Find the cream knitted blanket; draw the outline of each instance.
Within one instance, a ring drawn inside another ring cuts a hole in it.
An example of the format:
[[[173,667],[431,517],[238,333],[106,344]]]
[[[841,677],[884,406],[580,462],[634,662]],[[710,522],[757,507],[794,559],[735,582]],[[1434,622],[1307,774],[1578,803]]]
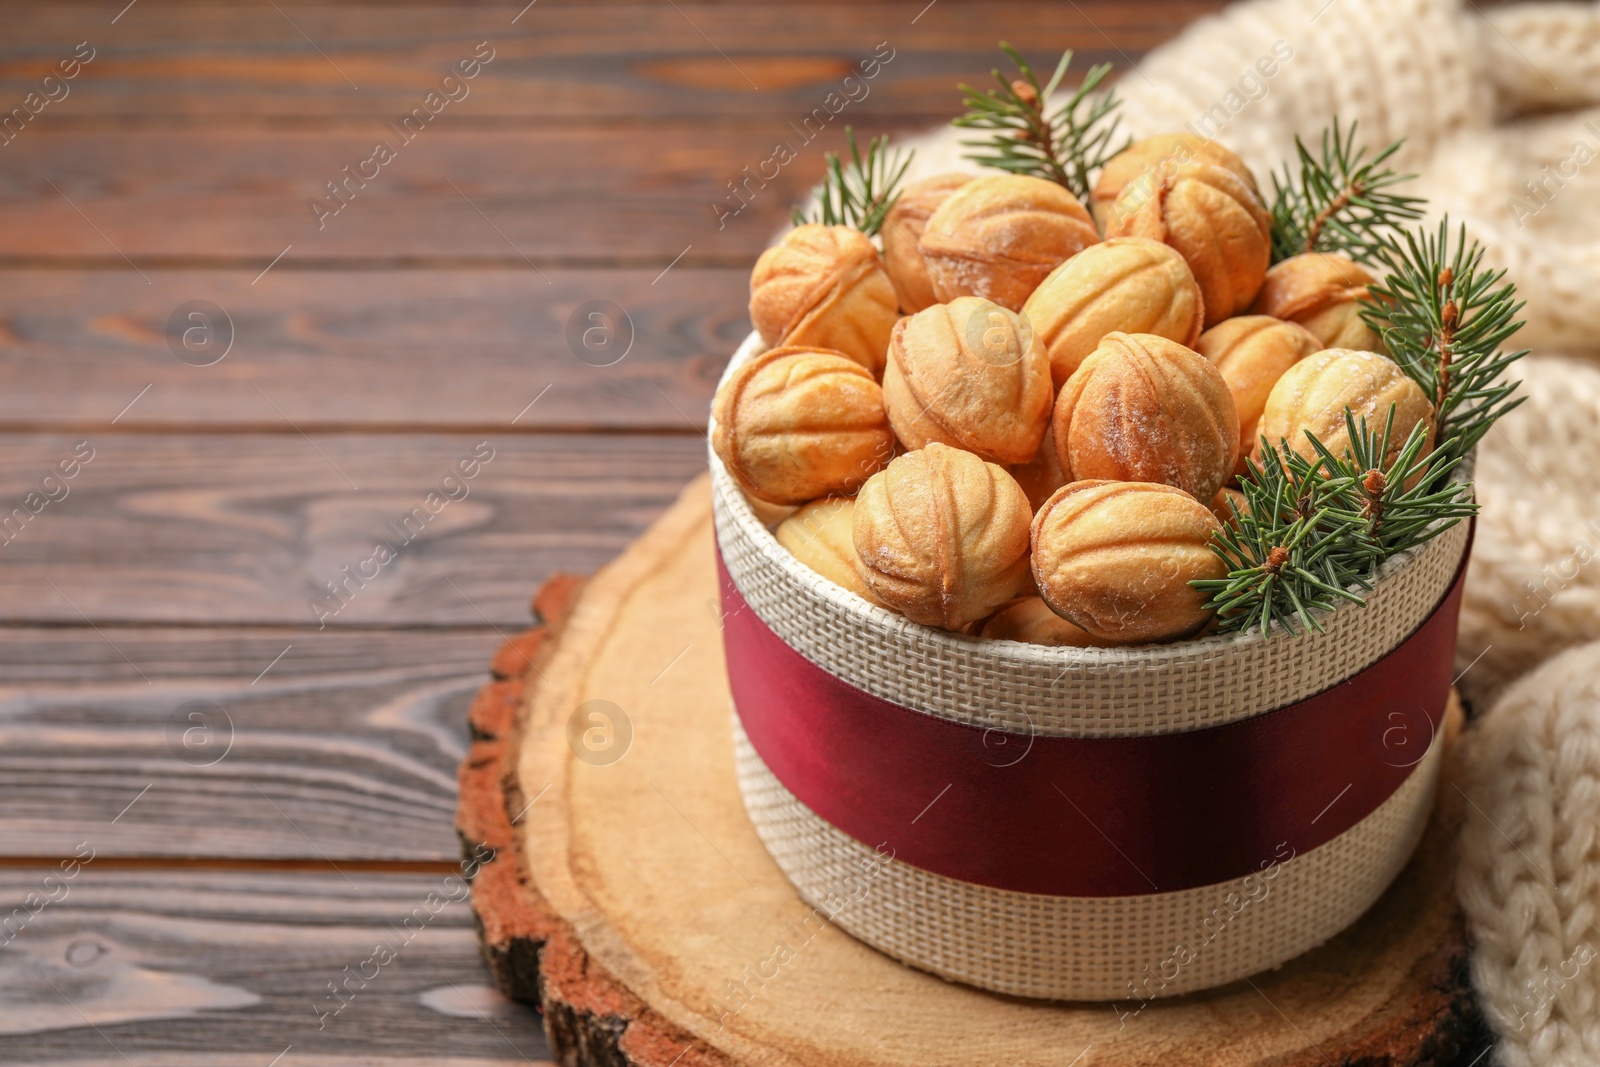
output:
[[[1473,975],[1486,1016],[1499,1036],[1498,1062],[1514,1067],[1571,1067],[1600,1063],[1600,832],[1600,643],[1568,650],[1512,685],[1492,711],[1472,726],[1458,761],[1458,785],[1470,801],[1463,833],[1458,888],[1474,941]]]
[[[1506,268],[1528,306],[1518,343],[1535,351],[1520,367],[1529,399],[1481,445],[1476,482],[1482,504],[1461,629],[1461,687],[1480,709],[1545,658],[1600,634],[1600,5],[1550,2],[1483,9],[1470,0],[1247,0],[1195,25],[1121,75],[1125,122],[1137,136],[1186,128],[1237,150],[1264,177],[1293,153],[1293,135],[1315,136],[1334,114],[1360,123],[1361,141],[1377,146],[1406,137],[1399,163],[1421,174],[1415,190],[1486,244],[1491,261]],[[1497,1062],[1517,1067],[1600,1064],[1600,950],[1600,642],[1566,653],[1520,681],[1469,732],[1459,781],[1470,800],[1459,885],[1475,944],[1474,979],[1499,1040]],[[972,167],[960,159],[959,133],[946,130],[917,142],[916,176]]]

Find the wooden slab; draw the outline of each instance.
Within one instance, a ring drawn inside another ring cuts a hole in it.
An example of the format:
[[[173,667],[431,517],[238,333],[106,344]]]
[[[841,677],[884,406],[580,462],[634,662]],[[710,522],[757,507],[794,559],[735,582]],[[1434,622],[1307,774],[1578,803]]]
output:
[[[731,266],[752,262],[823,172],[823,152],[843,145],[843,120],[835,122],[753,198],[750,207],[721,227],[710,203],[733,195],[725,186],[772,155],[776,137],[798,138],[780,122],[686,129],[639,127],[625,134],[579,125],[528,131],[473,128],[444,112],[408,145],[378,120],[343,130],[284,128],[193,130],[32,128],[6,147],[12,176],[0,177],[0,191],[12,201],[0,253],[15,258],[153,269],[215,264],[260,272],[291,244],[279,266],[371,265],[528,267],[629,265],[661,271],[690,244],[685,263]],[[308,205],[324,198],[330,211],[339,205],[325,187],[370,157],[381,139],[397,154],[359,188],[352,184],[339,214],[321,219]],[[640,158],[651,161],[647,180],[638,171]],[[897,133],[928,124],[895,126]]]
[[[172,623],[280,624],[299,628],[414,625],[519,628],[527,623],[527,589],[555,570],[593,571],[639,534],[705,462],[704,441],[692,436],[520,435],[510,421],[537,391],[505,397],[504,431],[476,435],[299,433],[285,418],[281,432],[268,435],[117,434],[108,414],[100,429],[78,435],[0,435],[0,501],[13,508],[84,438],[96,451],[58,503],[47,504],[0,550],[0,618],[15,623]],[[443,504],[407,545],[395,529],[483,440],[496,450],[459,501]],[[327,582],[347,582],[345,567],[371,581],[348,584],[342,602],[327,592]],[[400,546],[396,559],[380,566],[370,563],[379,541]],[[539,403],[560,404],[554,390]]]
[[[272,5],[143,4],[111,24],[115,10],[77,3],[29,6],[7,14],[7,37],[0,45],[0,98],[18,100],[86,34],[98,50],[59,109],[52,104],[41,117],[57,123],[138,116],[173,122],[210,118],[230,123],[276,117],[389,118],[407,111],[482,40],[497,50],[460,107],[475,118],[627,120],[645,118],[803,113],[817,104],[876,42],[891,39],[900,57],[858,107],[862,115],[914,114],[941,121],[955,104],[954,82],[984,78],[995,59],[995,37],[1003,26],[1036,62],[1048,62],[1070,46],[1088,63],[1140,54],[1222,0],[1085,0],[1068,4],[944,1],[918,18],[928,0],[828,4],[575,2],[564,0],[466,5],[294,2]]]
[[[261,628],[117,627],[99,633],[88,627],[0,628],[0,858],[68,856],[90,827],[100,856],[138,858],[202,857],[214,861],[285,860],[327,869],[329,863],[453,864],[459,849],[449,821],[455,805],[455,767],[468,748],[468,708],[485,679],[484,662],[504,639],[490,627],[444,631]]]
[[[101,429],[149,385],[150,389],[115,424],[119,430],[279,432],[363,429],[407,433],[495,429],[502,432],[624,430],[700,434],[726,356],[748,334],[748,269],[660,269],[644,270],[547,268],[548,283],[531,269],[311,271],[277,268],[257,282],[260,269],[151,271],[149,284],[124,264],[100,270],[0,270],[0,343],[12,357],[0,363],[0,430]],[[212,366],[193,366],[174,355],[167,328],[175,308],[199,299],[222,308],[232,325],[233,348]],[[567,325],[583,303],[606,300],[623,309],[631,326],[631,345],[583,361],[568,342]],[[520,411],[546,387],[550,392],[525,411]]]
[[[707,485],[701,480],[649,533],[591,583],[567,613],[553,652],[548,645],[527,675],[520,705],[501,694],[501,715],[463,765],[460,825],[466,841],[491,843],[512,854],[482,871],[473,890],[489,961],[508,992],[543,1003],[556,1055],[577,1062],[855,1065],[1009,1063],[1187,1064],[1226,1067],[1381,1063],[1396,1067],[1477,1056],[1486,1045],[1467,984],[1463,929],[1450,886],[1452,805],[1444,804],[1417,857],[1379,904],[1350,931],[1280,969],[1210,993],[1150,1005],[1131,1017],[1103,1004],[1044,1004],[988,995],[902,967],[830,926],[805,943],[741,1010],[727,1014],[728,988],[787,938],[803,906],[748,825],[733,778],[728,699],[718,632]],[[604,764],[575,758],[567,727],[577,707],[591,700],[610,700],[631,726],[631,742],[620,759]]]
[[[66,880],[57,866],[0,870],[0,915],[11,917],[31,893],[56,896],[0,945],[0,1062],[8,1064],[132,1064],[138,1067],[358,1067],[545,1063],[549,1056],[536,1013],[503,997],[487,983],[475,947],[465,886],[451,874],[247,870],[227,872],[110,869],[100,856]],[[102,839],[100,828],[84,828],[89,848]],[[373,963],[378,945],[387,946],[394,958]],[[343,1004],[330,993],[329,982],[344,986]]]

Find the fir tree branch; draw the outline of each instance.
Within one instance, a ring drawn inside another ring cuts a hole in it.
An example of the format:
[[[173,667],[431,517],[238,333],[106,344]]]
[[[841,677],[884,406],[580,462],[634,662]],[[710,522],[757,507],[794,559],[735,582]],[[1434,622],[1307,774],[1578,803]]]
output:
[[[791,218],[794,224],[816,223],[854,227],[870,237],[878,233],[887,215],[899,198],[899,186],[915,152],[890,151],[887,134],[870,139],[865,159],[859,150],[852,127],[845,127],[850,162],[844,163],[838,153],[825,153],[826,173],[823,181],[812,190],[819,205],[810,215],[797,206]]]
[[[1527,352],[1503,348],[1520,327],[1521,302],[1502,271],[1485,268],[1483,247],[1443,220],[1437,229],[1402,230],[1400,224],[1422,217],[1421,200],[1390,191],[1409,177],[1382,166],[1401,146],[1391,145],[1370,159],[1355,144],[1355,125],[1345,134],[1335,119],[1316,155],[1297,139],[1300,177],[1289,167],[1274,177],[1273,250],[1275,261],[1312,250],[1342,252],[1379,269],[1385,277],[1370,286],[1360,311],[1400,366],[1434,402],[1437,446],[1428,450],[1428,426],[1417,424],[1396,449],[1393,405],[1379,428],[1344,411],[1349,447],[1337,455],[1308,432],[1312,459],[1279,442],[1261,441],[1261,463],[1251,461],[1239,483],[1246,504],[1214,540],[1214,549],[1229,568],[1226,578],[1192,583],[1206,593],[1224,631],[1322,630],[1318,615],[1362,596],[1382,562],[1426,542],[1477,511],[1468,482],[1452,476],[1494,422],[1522,402],[1505,372]]]
[[[1056,182],[1084,201],[1088,198],[1094,175],[1109,159],[1128,146],[1129,140],[1117,141],[1118,118],[1115,113],[1120,104],[1112,90],[1099,91],[1112,66],[1108,63],[1092,67],[1076,90],[1057,108],[1048,111],[1049,100],[1064,78],[1074,53],[1065,51],[1051,76],[1043,85],[1018,51],[1002,41],[1000,47],[1016,66],[1019,77],[1009,80],[996,68],[992,72],[999,89],[980,90],[964,84],[960,85],[967,113],[952,122],[956,127],[994,131],[984,138],[961,142],[979,151],[967,153],[966,158],[985,166]]]
[[[1336,117],[1332,126],[1322,132],[1320,153],[1314,153],[1297,137],[1298,179],[1293,164],[1285,164],[1282,175],[1273,174],[1274,200],[1271,211],[1274,262],[1307,252],[1341,252],[1360,262],[1373,263],[1384,237],[1403,223],[1421,217],[1421,199],[1392,192],[1391,188],[1415,177],[1382,166],[1404,143],[1397,140],[1368,161],[1366,147],[1355,147],[1356,122],[1343,132]]]
[[[1391,461],[1384,462],[1391,449],[1396,408],[1391,405],[1381,431],[1372,430],[1364,417],[1358,421],[1347,407],[1344,415],[1351,446],[1342,456],[1336,456],[1311,434],[1306,434],[1318,456],[1333,493],[1341,499],[1344,511],[1359,518],[1355,532],[1375,567],[1386,559],[1426,542],[1477,511],[1468,483],[1448,479],[1463,460],[1449,441],[1426,453],[1428,433],[1425,424],[1416,424]]]
[[[1257,631],[1267,635],[1275,623],[1289,630],[1323,630],[1317,614],[1331,610],[1342,600],[1360,603],[1362,598],[1349,587],[1360,584],[1365,557],[1353,559],[1345,549],[1359,523],[1321,477],[1321,464],[1308,462],[1291,450],[1271,445],[1263,439],[1260,463],[1250,459],[1239,485],[1247,503],[1214,539],[1213,548],[1229,568],[1226,578],[1192,582],[1196,588],[1211,595],[1207,606],[1216,612],[1223,631]]]
[[[1247,503],[1214,539],[1213,548],[1229,568],[1227,577],[1191,583],[1206,594],[1223,631],[1271,633],[1275,623],[1290,633],[1324,629],[1319,617],[1343,602],[1364,603],[1360,590],[1368,589],[1378,567],[1389,558],[1421,544],[1477,511],[1468,484],[1448,478],[1461,461],[1452,448],[1443,446],[1425,454],[1427,427],[1418,423],[1389,461],[1395,415],[1392,404],[1381,430],[1345,411],[1350,447],[1337,456],[1308,431],[1306,435],[1317,457],[1309,460],[1281,442],[1275,447],[1263,438],[1260,464],[1250,460],[1239,485]]]
[[[1468,239],[1463,225],[1452,235],[1447,216],[1433,234],[1421,228],[1385,240],[1376,251],[1387,275],[1371,287],[1361,310],[1365,320],[1382,338],[1395,360],[1435,403],[1439,435],[1457,460],[1470,452],[1494,422],[1522,402],[1514,395],[1518,382],[1508,380],[1506,372],[1527,350],[1507,352],[1502,348],[1523,324],[1517,316],[1525,303],[1516,299],[1515,285],[1504,281],[1505,271],[1485,268],[1481,244]]]

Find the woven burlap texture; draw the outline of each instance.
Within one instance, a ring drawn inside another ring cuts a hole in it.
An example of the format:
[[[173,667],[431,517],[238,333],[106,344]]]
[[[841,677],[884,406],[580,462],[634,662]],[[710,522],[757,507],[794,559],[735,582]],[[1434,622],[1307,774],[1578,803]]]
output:
[[[870,889],[835,920],[865,943],[923,970],[993,991],[1031,998],[1122,1001],[1129,1010],[1142,1001],[1212,988],[1279,965],[1339,933],[1368,909],[1404,866],[1426,827],[1443,745],[1436,741],[1401,787],[1384,803],[1340,836],[1303,854],[1290,856],[1249,877],[1178,891],[1116,897],[1049,896],[1001,890],[941,876],[901,862],[884,864]],[[858,871],[878,868],[878,853],[817,816],[782,785],[756,753],[735,716],[733,726],[738,779],[747,812],[764,845],[807,903],[823,908],[832,897],[847,897]]]
[[[1441,600],[1456,574],[1468,533],[1464,523],[1383,566],[1362,610],[1336,612],[1324,620],[1325,631],[1286,640],[1239,634],[1134,648],[1055,648],[967,637],[919,625],[846,591],[797,561],[773,536],[713,452],[710,458],[717,539],[728,572],[752,611],[781,638],[807,658],[856,687],[897,704],[959,722],[1045,736],[1136,736],[1202,729],[1236,721],[1304,699],[1372,664],[1415,630]],[[730,370],[761,348],[753,334],[730,361]]]

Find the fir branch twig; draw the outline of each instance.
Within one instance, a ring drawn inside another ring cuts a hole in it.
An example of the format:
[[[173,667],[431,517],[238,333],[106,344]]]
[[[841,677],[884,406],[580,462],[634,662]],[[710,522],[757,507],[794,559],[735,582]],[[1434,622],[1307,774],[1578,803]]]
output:
[[[1392,188],[1416,177],[1382,166],[1404,143],[1397,140],[1367,160],[1367,148],[1355,146],[1356,122],[1343,132],[1336,117],[1332,126],[1322,132],[1320,153],[1315,153],[1297,136],[1298,179],[1293,164],[1285,164],[1282,175],[1273,174],[1272,236],[1274,262],[1305,252],[1342,252],[1358,262],[1373,263],[1383,238],[1402,223],[1421,217],[1421,199],[1392,192]]]
[[[1517,299],[1515,285],[1504,281],[1505,272],[1484,267],[1482,245],[1468,239],[1463,225],[1452,234],[1447,216],[1433,234],[1421,228],[1385,240],[1376,250],[1387,276],[1371,287],[1361,309],[1364,320],[1380,334],[1394,359],[1435,403],[1439,434],[1457,460],[1470,452],[1494,422],[1522,402],[1513,395],[1519,383],[1508,379],[1505,373],[1527,350],[1507,352],[1502,348],[1522,325],[1518,315],[1525,303]]]
[[[795,226],[813,222],[854,227],[870,237],[878,233],[887,215],[899,198],[899,185],[914,156],[914,151],[890,150],[887,134],[870,139],[865,159],[860,153],[852,126],[845,127],[850,162],[844,163],[838,153],[825,153],[826,173],[824,179],[812,192],[819,204],[811,215],[797,207],[791,216]]]
[[[1095,173],[1130,142],[1117,140],[1119,102],[1113,90],[1100,88],[1112,68],[1110,63],[1091,67],[1076,90],[1057,108],[1048,111],[1049,99],[1059,87],[1072,61],[1072,50],[1065,51],[1048,81],[1043,85],[1017,49],[1002,41],[1000,47],[1016,66],[1019,77],[1008,80],[997,67],[992,72],[999,88],[983,90],[960,84],[967,113],[953,120],[956,127],[994,131],[986,137],[961,142],[979,151],[967,153],[966,158],[985,166],[1052,181],[1069,190],[1081,200],[1087,200]]]
[[[1448,478],[1462,460],[1449,441],[1427,452],[1428,428],[1423,422],[1413,426],[1404,443],[1393,449],[1393,435],[1396,407],[1391,404],[1381,431],[1371,429],[1365,416],[1358,421],[1347,407],[1344,415],[1351,448],[1337,457],[1310,433],[1306,436],[1318,454],[1333,492],[1342,498],[1345,511],[1355,514],[1361,523],[1355,531],[1371,559],[1373,569],[1384,560],[1427,541],[1477,511],[1468,484]]]
[[[1468,484],[1448,478],[1461,459],[1445,445],[1425,454],[1427,426],[1416,424],[1402,445],[1392,449],[1395,409],[1392,404],[1380,430],[1345,410],[1349,447],[1337,456],[1311,433],[1305,434],[1316,458],[1305,457],[1281,442],[1275,447],[1263,438],[1260,464],[1251,459],[1239,485],[1247,503],[1214,539],[1213,548],[1229,568],[1226,578],[1195,581],[1194,586],[1207,594],[1223,631],[1258,631],[1266,636],[1276,624],[1289,631],[1324,630],[1318,615],[1333,610],[1341,601],[1360,603],[1378,567],[1388,558],[1421,544],[1476,512]]]
[[[1345,550],[1359,522],[1329,489],[1320,463],[1310,462],[1286,447],[1272,446],[1263,438],[1260,463],[1250,459],[1239,486],[1246,500],[1244,509],[1235,509],[1236,521],[1223,527],[1212,546],[1229,568],[1226,578],[1195,581],[1194,587],[1211,595],[1207,606],[1216,611],[1223,631],[1258,631],[1266,635],[1276,622],[1288,629],[1323,630],[1317,614],[1331,610],[1342,600],[1360,603],[1362,598],[1349,587],[1360,584],[1365,558],[1352,559]]]

